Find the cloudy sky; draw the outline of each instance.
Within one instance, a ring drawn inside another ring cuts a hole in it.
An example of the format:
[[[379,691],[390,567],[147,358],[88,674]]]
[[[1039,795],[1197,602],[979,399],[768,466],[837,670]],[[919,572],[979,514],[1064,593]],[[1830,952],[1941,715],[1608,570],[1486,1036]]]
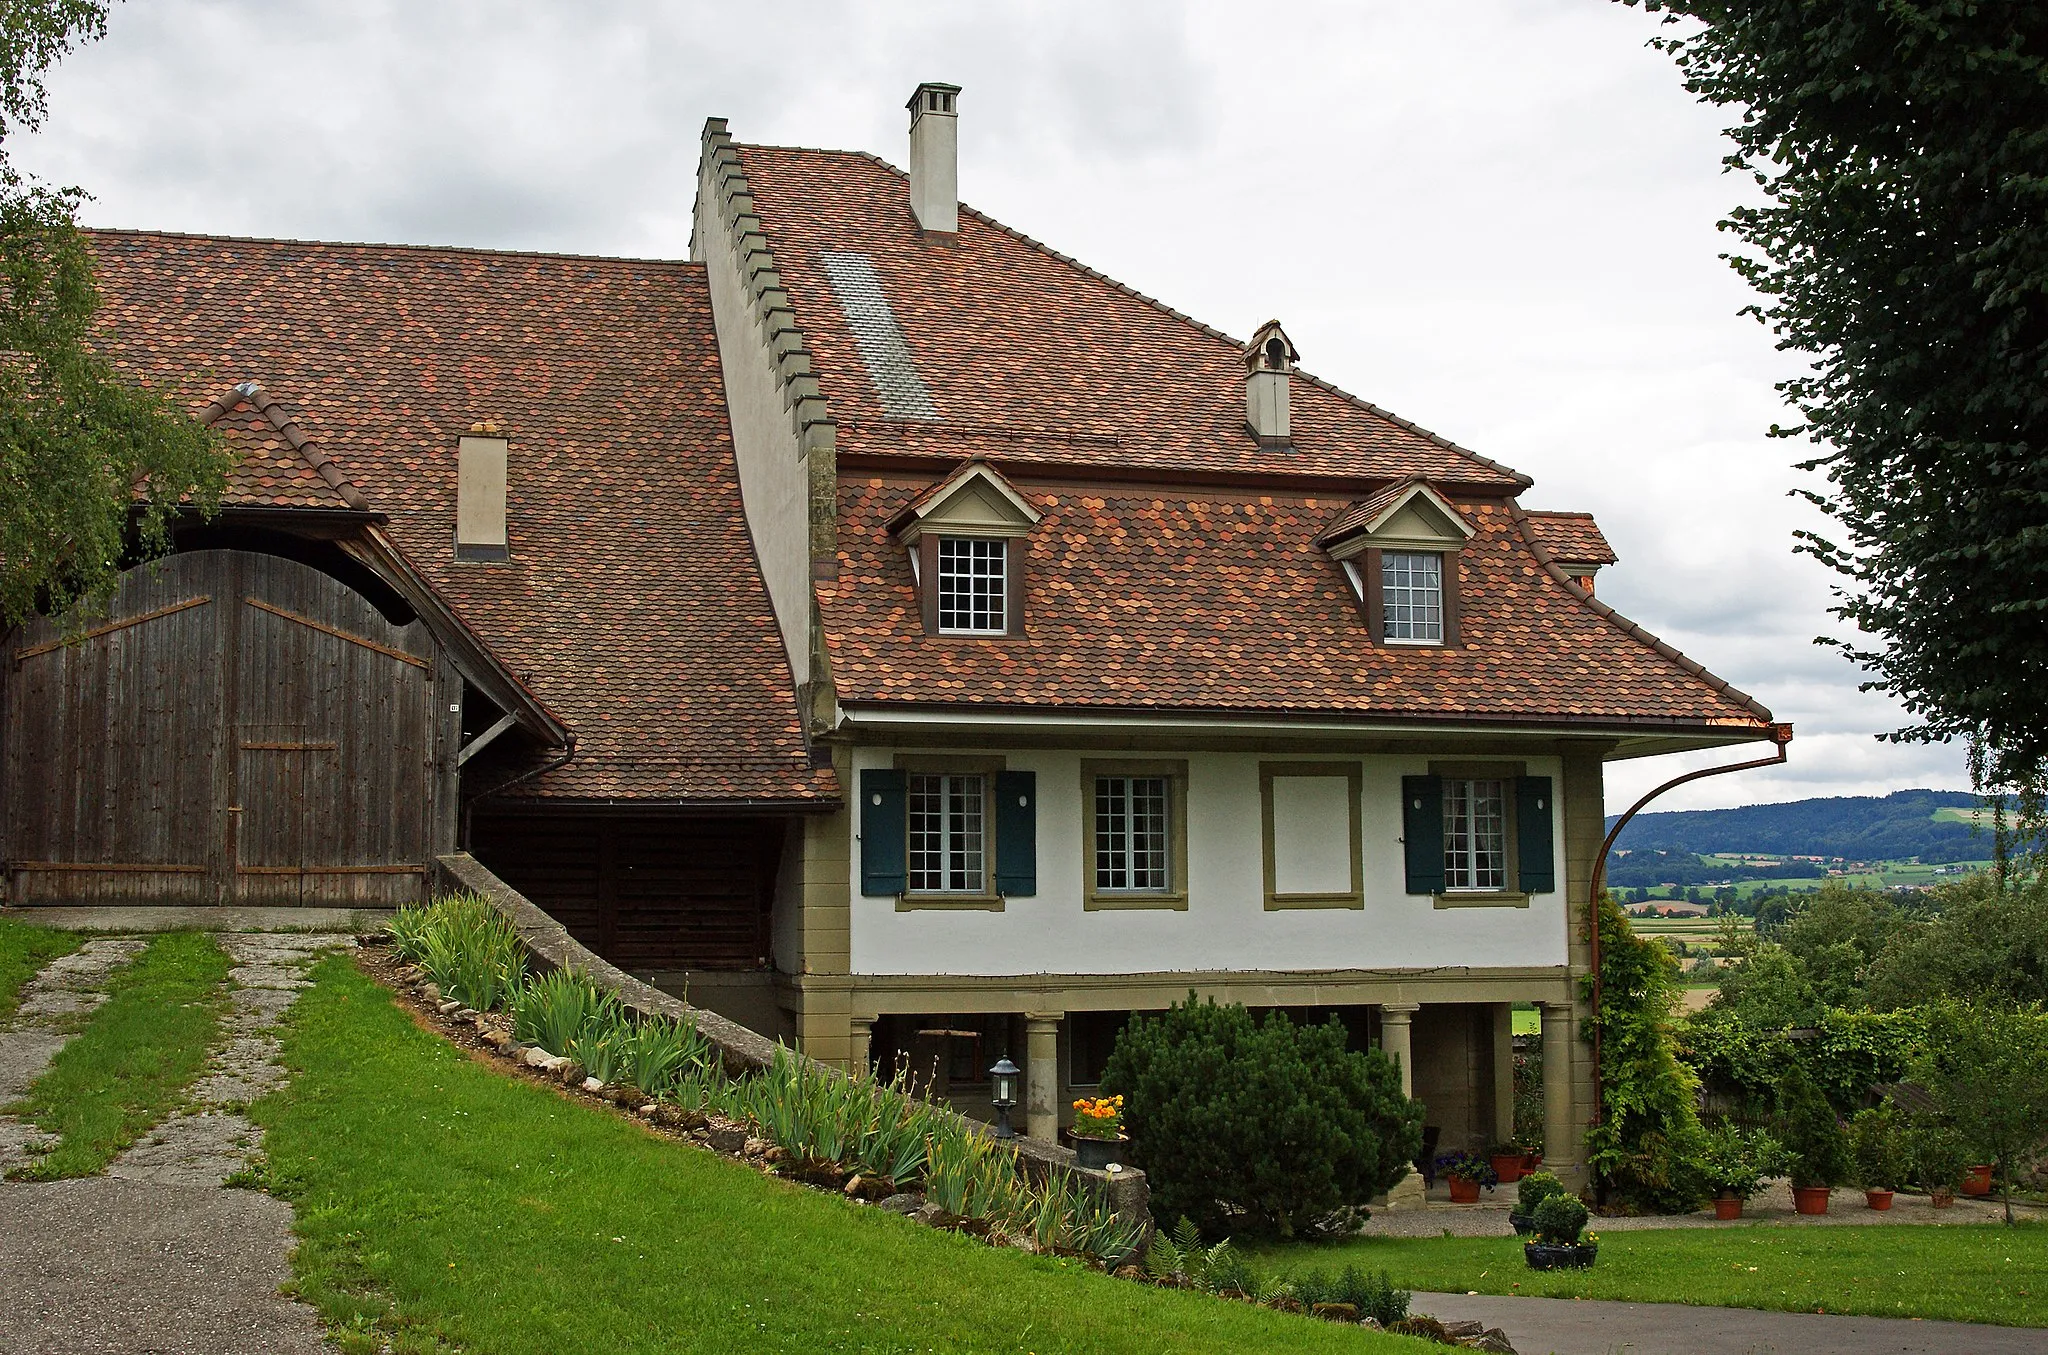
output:
[[[685,256],[699,130],[706,115],[726,116],[740,140],[869,149],[900,165],[907,155],[905,97],[922,78],[962,84],[962,199],[1234,334],[1278,315],[1317,374],[1536,478],[1526,506],[1594,510],[1623,560],[1600,580],[1602,596],[1797,723],[1788,768],[1696,783],[1659,803],[1666,809],[1967,784],[1959,749],[1878,742],[1901,718],[1814,636],[1831,631],[1826,573],[1792,551],[1792,532],[1812,515],[1790,499],[1797,448],[1764,435],[1782,411],[1772,386],[1795,368],[1750,318],[1715,224],[1746,187],[1720,170],[1722,115],[1689,99],[1665,56],[1644,47],[1657,21],[1606,0],[1404,0],[1261,6],[1222,3],[622,5],[462,0],[153,0],[116,9],[107,41],[72,56],[53,75],[50,127],[16,154],[26,168],[93,192],[92,224],[268,236],[474,245],[667,257]],[[1689,762],[1665,758],[1610,769],[1611,809]]]

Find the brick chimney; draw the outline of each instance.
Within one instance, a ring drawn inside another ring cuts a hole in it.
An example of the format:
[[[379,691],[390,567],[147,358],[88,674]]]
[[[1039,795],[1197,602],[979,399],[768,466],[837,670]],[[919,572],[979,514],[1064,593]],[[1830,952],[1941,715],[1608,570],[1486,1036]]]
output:
[[[926,232],[954,237],[958,233],[957,136],[957,103],[960,86],[926,81],[918,86],[906,105],[911,114],[909,173],[912,211],[920,227]]]

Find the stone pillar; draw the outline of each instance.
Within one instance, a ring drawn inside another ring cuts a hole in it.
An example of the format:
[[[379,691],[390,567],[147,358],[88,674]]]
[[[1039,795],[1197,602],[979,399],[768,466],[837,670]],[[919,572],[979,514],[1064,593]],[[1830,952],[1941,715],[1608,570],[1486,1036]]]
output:
[[[1544,1167],[1576,1187],[1583,1165],[1577,1160],[1582,1139],[1574,1120],[1573,1052],[1575,1039],[1574,1004],[1569,1001],[1546,1001],[1541,1004],[1544,1084]]]
[[[850,1018],[849,1041],[849,1072],[856,1076],[871,1069],[872,1030],[875,1017],[854,1014]]]
[[[1058,1033],[1063,1013],[1026,1013],[1025,1120],[1023,1130],[1029,1137],[1049,1142],[1058,1142],[1060,1113],[1060,1084],[1058,1058]]]
[[[1515,1134],[1515,1100],[1513,1010],[1511,1002],[1491,1003],[1494,1120],[1492,1134],[1496,1142],[1512,1141]]]
[[[1413,1098],[1412,1050],[1412,1019],[1421,1004],[1405,1003],[1389,1003],[1380,1005],[1382,1051],[1397,1063],[1400,1071],[1402,1094]]]

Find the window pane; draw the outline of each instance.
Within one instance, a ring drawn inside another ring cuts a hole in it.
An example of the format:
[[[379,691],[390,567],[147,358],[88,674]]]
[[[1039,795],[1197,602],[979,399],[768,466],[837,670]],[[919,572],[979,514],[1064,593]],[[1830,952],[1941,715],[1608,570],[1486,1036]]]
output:
[[[1497,779],[1444,781],[1445,884],[1447,890],[1500,890],[1506,888],[1506,829],[1505,782]]]
[[[979,775],[915,774],[908,778],[908,888],[913,891],[940,892],[980,892],[984,886],[984,778]]]
[[[1097,777],[1095,784],[1095,885],[1098,890],[1129,890],[1163,892],[1169,888],[1168,853],[1168,781],[1162,777]]]
[[[1382,556],[1382,588],[1384,635],[1386,639],[1441,641],[1443,637],[1442,614],[1442,556],[1431,553],[1386,552]]]
[[[938,547],[939,624],[941,631],[1000,634],[1006,631],[1006,541],[974,538],[941,538]]]

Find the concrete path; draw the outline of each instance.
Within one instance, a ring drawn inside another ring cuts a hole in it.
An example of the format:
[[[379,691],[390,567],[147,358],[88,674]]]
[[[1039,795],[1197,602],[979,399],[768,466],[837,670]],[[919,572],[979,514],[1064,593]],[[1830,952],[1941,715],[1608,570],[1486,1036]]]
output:
[[[182,1109],[116,1159],[104,1177],[49,1183],[0,1182],[0,1276],[7,1277],[0,1312],[0,1353],[22,1355],[64,1352],[146,1352],[151,1355],[307,1355],[326,1350],[314,1310],[282,1298],[277,1288],[288,1277],[292,1214],[289,1205],[257,1192],[222,1188],[226,1178],[250,1165],[260,1153],[261,1133],[242,1113],[250,1102],[285,1082],[275,1027],[308,982],[304,973],[323,953],[350,943],[348,935],[331,933],[230,933],[215,938],[236,962],[220,1040]],[[143,940],[110,937],[54,963],[32,982],[19,1021],[0,1032],[0,1078],[30,1082],[67,1036],[49,1026],[52,1011],[75,1027],[103,995],[95,991],[114,966],[141,951]],[[0,1155],[8,1144],[6,1121],[0,1119]]]
[[[1976,1324],[1623,1302],[1434,1294],[1414,1293],[1410,1311],[1425,1312],[1446,1321],[1475,1320],[1502,1328],[1520,1355],[2043,1355],[2048,1349],[2048,1331]]]

